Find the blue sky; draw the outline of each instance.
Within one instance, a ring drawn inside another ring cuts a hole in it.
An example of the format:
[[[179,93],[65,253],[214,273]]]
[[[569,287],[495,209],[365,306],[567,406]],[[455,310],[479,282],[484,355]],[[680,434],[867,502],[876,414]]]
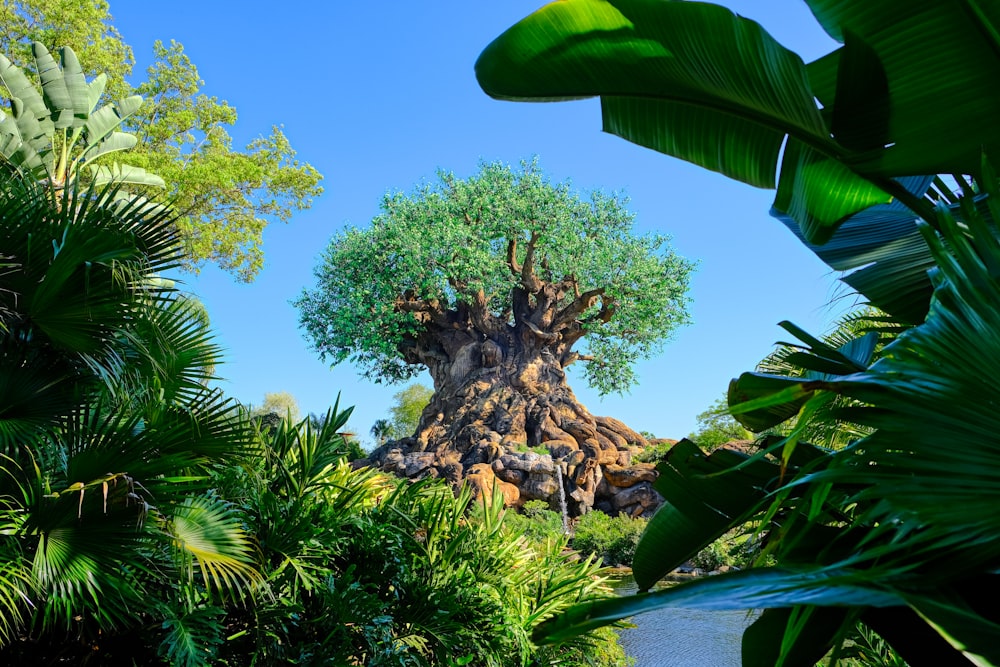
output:
[[[660,356],[637,366],[640,383],[629,395],[600,397],[577,379],[573,391],[593,413],[613,416],[662,437],[683,437],[695,427],[695,416],[723,394],[731,378],[753,367],[785,334],[775,325],[785,319],[821,334],[851,301],[828,269],[767,214],[773,195],[601,133],[598,101],[545,104],[502,103],[486,97],[476,84],[472,67],[480,51],[503,30],[544,3],[531,0],[402,2],[173,0],[170,4],[111,0],[114,23],[137,55],[137,80],[150,61],[154,39],[180,41],[205,82],[204,93],[230,102],[240,115],[232,136],[241,145],[281,124],[299,156],[324,174],[325,194],[288,224],[270,225],[265,234],[266,267],[254,283],[244,286],[214,267],[181,279],[205,302],[228,361],[219,369],[227,391],[243,402],[260,402],[266,392],[287,391],[296,396],[303,412],[324,412],[340,391],[343,405],[356,406],[348,427],[365,437],[374,421],[384,416],[399,386],[373,385],[345,364],[330,370],[310,349],[297,327],[297,311],[288,303],[313,282],[312,270],[332,235],[348,223],[361,227],[377,213],[379,200],[387,190],[409,190],[441,167],[465,177],[473,173],[481,159],[514,163],[536,154],[552,180],[569,180],[580,189],[622,190],[630,196],[639,231],[658,230],[672,235],[675,251],[700,263],[691,288],[693,324],[679,331]],[[805,4],[797,0],[737,0],[719,3],[759,22],[781,42],[810,61],[835,47],[813,20]]]

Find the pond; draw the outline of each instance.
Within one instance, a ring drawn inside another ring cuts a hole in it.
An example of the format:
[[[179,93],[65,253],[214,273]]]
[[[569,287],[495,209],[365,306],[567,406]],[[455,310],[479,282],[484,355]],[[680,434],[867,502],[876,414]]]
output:
[[[744,610],[730,611],[708,611],[693,609],[663,609],[634,616],[630,621],[638,627],[621,631],[621,643],[628,654],[636,658],[636,667],[741,667],[741,637],[744,629],[755,619]],[[612,582],[619,596],[635,593],[636,587],[630,576]]]

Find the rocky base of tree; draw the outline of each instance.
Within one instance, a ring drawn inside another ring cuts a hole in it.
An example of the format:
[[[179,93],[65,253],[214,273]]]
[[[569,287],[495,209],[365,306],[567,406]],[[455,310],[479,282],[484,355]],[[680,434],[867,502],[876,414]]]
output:
[[[509,448],[493,430],[486,432],[496,436],[497,443],[488,437],[464,452],[450,447],[437,451],[421,451],[416,437],[388,443],[357,464],[368,465],[411,479],[430,477],[446,479],[455,486],[467,481],[477,495],[491,496],[495,487],[503,495],[506,507],[519,507],[529,500],[543,500],[556,510],[563,506],[569,516],[577,516],[596,509],[612,515],[650,516],[663,500],[651,485],[658,475],[652,463],[632,463],[632,458],[646,446],[645,438],[612,418],[592,417],[594,424],[579,423],[581,427],[590,427],[585,447],[578,447],[576,440],[550,440],[530,451],[517,451],[516,446]]]

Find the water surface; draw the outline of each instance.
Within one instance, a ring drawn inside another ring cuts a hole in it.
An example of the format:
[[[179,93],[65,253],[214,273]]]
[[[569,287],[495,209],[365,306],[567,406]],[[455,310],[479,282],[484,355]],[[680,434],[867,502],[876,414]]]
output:
[[[743,631],[755,618],[744,611],[709,611],[693,609],[663,609],[640,614],[630,619],[638,627],[621,631],[621,643],[628,654],[636,658],[636,667],[741,667],[741,638]],[[630,576],[614,582],[614,589],[621,595],[633,594],[637,589]]]

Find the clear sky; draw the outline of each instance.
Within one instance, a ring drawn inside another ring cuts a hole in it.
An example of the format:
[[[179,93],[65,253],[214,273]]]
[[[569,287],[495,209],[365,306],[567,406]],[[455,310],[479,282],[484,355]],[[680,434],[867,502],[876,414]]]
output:
[[[137,81],[150,61],[154,39],[180,41],[205,82],[204,93],[230,102],[240,115],[232,136],[241,145],[281,124],[301,160],[311,163],[324,175],[325,194],[288,224],[272,224],[265,233],[266,267],[254,283],[244,286],[214,267],[182,279],[205,303],[228,360],[219,370],[227,391],[243,402],[259,403],[266,392],[288,391],[297,397],[303,412],[324,412],[341,391],[343,404],[356,406],[348,427],[365,437],[374,421],[384,416],[399,386],[373,385],[346,365],[331,369],[319,360],[302,336],[290,301],[313,282],[312,270],[331,236],[348,223],[361,227],[377,213],[381,195],[388,190],[409,190],[441,167],[464,177],[474,173],[480,160],[516,162],[536,154],[552,180],[569,180],[579,188],[626,191],[640,231],[659,230],[671,235],[677,252],[700,263],[691,289],[693,324],[681,330],[660,356],[638,365],[640,383],[629,395],[600,397],[577,379],[573,389],[593,413],[613,416],[662,437],[682,437],[695,428],[695,416],[723,394],[731,378],[751,368],[787,335],[775,325],[786,318],[815,333],[823,333],[849,302],[833,273],[767,214],[773,195],[601,133],[597,100],[548,104],[508,103],[489,99],[477,86],[472,67],[481,50],[506,28],[544,3],[534,0],[441,0],[373,2],[336,0],[173,0],[169,3],[110,0],[115,25],[135,51]],[[735,0],[719,3],[759,22],[782,43],[809,61],[835,48],[799,0]]]

